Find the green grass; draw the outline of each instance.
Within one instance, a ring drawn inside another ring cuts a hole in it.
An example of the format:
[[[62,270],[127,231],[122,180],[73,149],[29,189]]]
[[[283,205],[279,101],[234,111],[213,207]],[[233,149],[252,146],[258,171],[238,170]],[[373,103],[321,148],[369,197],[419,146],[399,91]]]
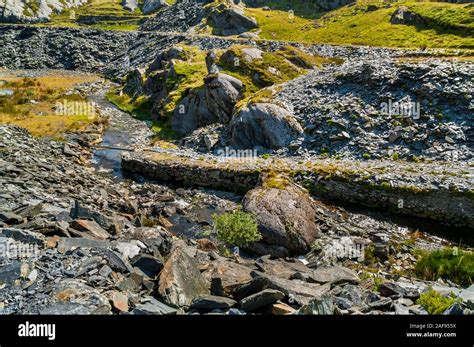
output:
[[[111,88],[106,95],[107,99],[118,108],[123,111],[131,114],[136,118],[141,120],[145,120],[150,119],[151,115],[151,101],[147,97],[143,96],[134,99],[124,93],[120,96],[119,90],[115,88]]]
[[[121,0],[90,0],[88,4],[74,8],[66,9],[62,12],[58,14],[52,14],[49,22],[40,25],[74,27],[85,26],[95,28],[111,30],[125,30],[129,31],[137,29],[141,20],[147,17],[142,14],[140,7],[143,1],[139,1],[139,6],[134,12],[130,12],[124,9],[121,4]],[[96,16],[103,19],[96,24],[82,24],[77,21],[80,16]],[[106,16],[111,16],[118,17],[118,20],[108,20]],[[74,14],[75,18],[70,16]]]
[[[291,46],[285,46],[275,52],[263,52],[261,59],[255,59],[250,62],[245,60],[243,49],[255,47],[240,45],[234,45],[221,54],[219,60],[219,64],[222,68],[222,72],[232,76],[242,81],[244,85],[243,98],[238,104],[241,106],[246,104],[250,98],[255,99],[259,98],[262,99],[272,98],[272,93],[267,89],[261,89],[271,86],[276,85],[295,78],[302,74],[306,73],[309,69],[330,63],[341,63],[338,59],[325,58],[312,55]],[[232,56],[238,59],[238,63],[229,62],[227,56],[230,52]]]
[[[34,136],[54,138],[60,138],[65,132],[78,132],[85,131],[92,123],[97,125],[102,121],[96,113],[91,113],[92,109],[85,108],[87,101],[86,97],[78,93],[67,92],[76,84],[98,80],[93,76],[66,76],[47,74],[34,78],[7,77],[7,82],[0,87],[14,91],[13,95],[0,96],[0,124],[14,124],[26,129]],[[69,111],[57,112],[57,104],[62,104],[66,103],[73,106]],[[74,104],[78,105],[78,108],[74,109]],[[30,102],[35,99],[35,103]]]
[[[256,219],[253,214],[237,210],[239,211],[229,212],[219,215],[213,215],[214,224],[217,231],[217,237],[222,241],[230,245],[235,245],[241,247],[245,246],[253,242],[259,241],[262,237],[259,231]]]
[[[419,300],[418,298],[417,303],[423,306],[429,314],[434,315],[439,315],[443,313],[443,312],[454,304],[461,301],[454,296],[444,296],[432,289],[431,289],[426,292],[421,294]]]
[[[204,86],[204,79],[207,74],[207,69],[205,61],[206,52],[199,50],[199,48],[191,46],[179,45],[184,48],[184,60],[174,60],[174,70],[176,77],[169,77],[166,82],[171,91],[168,95],[168,101],[164,107],[165,114],[170,115],[178,104],[186,95],[189,90]]]
[[[259,25],[260,37],[266,39],[274,39],[312,43],[319,43],[382,46],[389,47],[408,47],[413,48],[426,47],[474,49],[473,26],[473,14],[474,8],[472,4],[457,4],[426,2],[410,2],[400,1],[391,4],[383,3],[379,0],[359,1],[353,6],[346,6],[323,14],[303,9],[295,10],[293,19],[287,11],[277,10],[265,11],[260,8],[246,8],[246,14],[255,17]],[[429,19],[429,24],[421,26],[390,24],[390,17],[399,5],[405,5],[417,13]],[[379,6],[375,11],[366,11],[369,4]]]
[[[271,189],[273,188],[283,190],[290,184],[290,180],[285,174],[278,172],[274,170],[270,170],[264,174],[264,181],[263,179],[262,187],[266,189]]]
[[[156,134],[157,139],[165,141],[174,141],[180,138],[179,134],[172,130],[171,125],[169,121],[154,121],[152,124],[151,130]]]
[[[415,272],[424,279],[431,280],[435,280],[439,278],[448,279],[460,285],[468,286],[472,284],[474,279],[474,253],[453,248],[447,248],[440,250],[436,250],[432,252],[421,252],[418,260],[415,266]]]

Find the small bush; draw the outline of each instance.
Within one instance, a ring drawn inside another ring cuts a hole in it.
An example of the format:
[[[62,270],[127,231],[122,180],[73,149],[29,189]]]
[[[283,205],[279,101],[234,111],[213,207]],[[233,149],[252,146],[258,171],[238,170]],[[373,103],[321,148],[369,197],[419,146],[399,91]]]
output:
[[[213,216],[214,225],[217,231],[217,237],[224,242],[231,245],[235,245],[240,247],[245,246],[253,242],[259,241],[262,237],[259,231],[256,219],[253,214],[240,211],[235,211]]]
[[[443,313],[443,312],[454,304],[460,301],[459,299],[452,295],[448,297],[444,296],[432,289],[426,292],[421,294],[419,300],[418,298],[417,303],[423,306],[429,314],[434,315],[438,315]]]
[[[415,267],[416,273],[423,278],[429,280],[435,280],[439,278],[448,279],[458,284],[467,286],[473,284],[474,274],[474,253],[465,251],[458,250],[457,248],[448,248],[441,250],[436,250],[432,252],[425,252],[421,253]]]

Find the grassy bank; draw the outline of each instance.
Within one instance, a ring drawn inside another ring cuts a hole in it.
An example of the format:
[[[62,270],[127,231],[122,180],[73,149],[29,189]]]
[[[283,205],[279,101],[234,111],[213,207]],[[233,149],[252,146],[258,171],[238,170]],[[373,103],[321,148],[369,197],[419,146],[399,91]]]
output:
[[[90,0],[88,4],[70,9],[66,9],[62,12],[58,14],[52,14],[50,22],[40,25],[55,26],[61,26],[76,27],[83,26],[111,30],[125,30],[129,31],[137,29],[141,20],[146,17],[140,10],[143,1],[139,1],[139,7],[133,12],[125,10],[121,4],[122,0]],[[85,17],[94,17],[98,23],[90,24],[81,24],[80,20]]]
[[[86,75],[53,75],[49,74],[33,78],[4,75],[0,76],[0,80],[4,81],[0,87],[1,89],[10,91],[14,94],[0,96],[0,123],[17,125],[26,129],[34,136],[45,136],[55,138],[66,132],[77,132],[84,131],[92,124],[100,121],[99,116],[88,102],[86,98],[78,93],[67,92],[76,84],[91,82],[98,80],[98,76]],[[62,112],[57,108],[63,107]]]
[[[353,5],[346,6],[326,13],[319,12],[311,7],[306,7],[297,2],[294,10],[291,4],[287,6],[270,5],[271,11],[260,8],[246,8],[246,14],[257,19],[261,38],[296,41],[310,43],[318,43],[341,44],[418,48],[422,47],[474,49],[474,26],[473,17],[474,9],[473,4],[456,4],[432,2],[412,2],[400,1],[393,3],[388,3],[376,0],[362,0]],[[399,6],[405,6],[411,11],[420,15],[426,20],[426,24],[415,25],[395,24],[390,23],[391,16]]]

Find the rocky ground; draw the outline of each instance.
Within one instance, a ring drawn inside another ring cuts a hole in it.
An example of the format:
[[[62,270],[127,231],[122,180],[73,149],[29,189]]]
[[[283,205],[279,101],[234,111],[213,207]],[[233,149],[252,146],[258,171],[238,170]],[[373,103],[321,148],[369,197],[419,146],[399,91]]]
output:
[[[317,225],[308,226],[310,230],[319,230],[318,245],[303,257],[275,259],[251,256],[247,253],[229,255],[213,235],[210,218],[212,211],[233,210],[241,198],[230,194],[192,189],[172,189],[152,183],[139,183],[127,180],[117,182],[83,163],[89,152],[75,142],[63,143],[34,139],[24,131],[12,126],[1,126],[1,241],[4,250],[0,269],[2,313],[72,314],[111,313],[153,314],[200,313],[245,314],[257,313],[340,314],[420,314],[427,313],[415,301],[428,286],[444,293],[454,292],[465,300],[448,311],[471,313],[473,289],[462,290],[448,281],[429,282],[413,279],[408,271],[416,260],[410,252],[412,248],[433,249],[450,244],[443,239],[421,233],[380,216],[354,212],[306,200]],[[376,275],[365,271],[362,248],[372,244],[377,250]],[[247,196],[246,207],[257,212],[261,205],[252,206],[252,194],[262,195],[257,191]],[[288,210],[293,221],[299,218],[294,211]],[[375,290],[374,277],[383,283]]]
[[[470,161],[473,157],[473,121],[471,115],[474,109],[474,102],[471,94],[474,68],[472,64],[456,61],[431,60],[420,62],[415,62],[393,59],[385,59],[358,58],[349,60],[341,66],[335,66],[322,71],[313,72],[285,84],[275,99],[282,101],[292,109],[296,117],[309,133],[303,145],[316,153],[326,150],[333,151],[339,155],[360,158],[365,154],[373,158],[380,158],[397,156],[397,158],[424,157],[450,161]],[[390,114],[382,109],[390,100],[394,103],[419,103],[420,115],[414,115],[398,113]]]
[[[77,87],[97,104],[101,116],[108,119],[107,130],[65,135],[64,141],[36,138],[13,125],[0,125],[0,313],[83,314],[428,314],[416,300],[429,289],[459,298],[441,314],[474,314],[474,285],[461,286],[448,280],[427,281],[415,272],[416,252],[458,246],[466,250],[472,247],[472,217],[464,224],[456,223],[472,210],[473,108],[473,62],[452,52],[302,44],[272,40],[257,40],[256,23],[235,6],[183,0],[170,7],[162,1],[145,1],[142,9],[161,8],[156,16],[143,22],[139,31],[115,31],[96,29],[0,25],[0,67],[11,69],[65,69],[99,73],[111,80]],[[199,169],[206,171],[215,183],[223,172],[232,173],[230,166],[219,171],[207,164],[227,159],[227,150],[253,150],[250,159],[285,163],[284,170],[262,170],[247,160],[240,169],[257,171],[251,186],[240,192],[232,180],[222,187],[225,191],[200,188]],[[254,215],[263,239],[239,249],[225,244],[217,238],[212,215],[241,209]],[[438,210],[453,209],[462,213],[442,221],[443,227],[426,220],[396,216],[360,205],[388,208],[386,203],[435,220],[441,217],[416,213],[431,206],[400,206],[400,199],[389,192],[398,187],[408,196],[427,196],[433,191],[448,194]],[[173,172],[176,162],[157,161],[170,167],[166,184],[148,179],[144,169],[122,170],[122,159],[133,155],[173,155],[184,161],[202,163],[198,169],[186,169],[187,184],[178,183]],[[363,192],[354,205],[322,199],[315,191],[322,187],[345,198],[359,193],[354,187],[363,181],[383,195]],[[151,105],[145,122],[119,110],[106,99],[112,86],[117,105],[134,113],[144,99]],[[182,135],[180,140],[160,139],[149,129],[153,122]],[[317,165],[310,179],[312,187],[302,188],[308,177],[300,177],[297,165]],[[388,102],[415,106],[411,110],[384,109]],[[137,6],[135,1],[124,1],[124,6]],[[348,185],[338,192],[341,181]]]

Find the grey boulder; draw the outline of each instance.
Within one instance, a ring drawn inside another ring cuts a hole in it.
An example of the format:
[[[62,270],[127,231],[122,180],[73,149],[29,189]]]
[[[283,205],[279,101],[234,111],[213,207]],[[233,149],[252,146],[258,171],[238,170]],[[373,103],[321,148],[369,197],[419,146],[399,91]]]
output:
[[[220,122],[226,124],[230,121],[235,104],[242,98],[243,83],[238,79],[227,74],[217,73],[217,74],[208,76],[206,79],[206,97],[207,105],[210,111],[219,118]]]
[[[189,95],[184,98],[176,107],[173,112],[171,120],[171,125],[173,130],[181,134],[187,134],[199,128],[213,123],[217,121],[217,119],[209,109],[206,100],[206,91],[203,89],[195,89],[190,91]]]
[[[187,254],[183,247],[176,247],[172,252],[165,264],[159,278],[159,283],[158,292],[165,302],[167,304],[174,307],[179,307],[190,306],[194,298],[209,294],[209,291],[206,282],[200,272],[194,259]]]
[[[280,106],[269,103],[251,103],[240,110],[233,118],[230,124],[231,138],[231,144],[240,148],[253,148],[257,146],[273,149],[277,149],[286,146],[299,135],[303,133],[303,129],[288,110]]]
[[[149,14],[156,11],[161,8],[169,6],[166,0],[145,0],[145,1],[143,5],[142,10],[144,14]]]
[[[319,228],[316,223],[316,211],[313,205],[313,201],[307,192],[293,184],[289,184],[284,187],[278,188],[268,188],[260,186],[248,192],[244,197],[243,206],[245,211],[253,213],[256,217],[258,223],[258,227],[263,239],[256,244],[261,243],[278,247],[283,247],[293,254],[302,254],[308,252],[312,244],[318,235]],[[249,246],[251,250],[258,251],[259,247],[254,245]]]
[[[257,22],[254,18],[245,16],[242,9],[235,7],[229,7],[225,4],[221,4],[216,8],[212,10],[208,17],[208,20],[211,24],[213,28],[213,34],[223,36],[237,35],[248,31],[258,27]]]
[[[126,10],[130,11],[131,12],[135,11],[135,10],[138,6],[138,1],[136,0],[123,0],[122,3],[122,7]]]

